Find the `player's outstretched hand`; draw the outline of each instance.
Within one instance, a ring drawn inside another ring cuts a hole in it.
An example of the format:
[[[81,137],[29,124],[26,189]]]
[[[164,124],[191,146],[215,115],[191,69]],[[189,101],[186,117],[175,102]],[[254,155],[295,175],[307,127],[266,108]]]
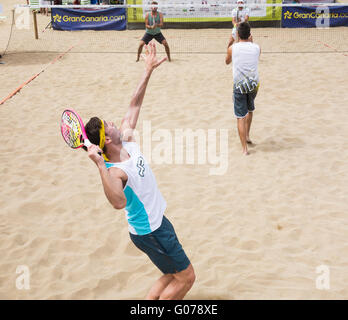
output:
[[[146,68],[148,71],[152,71],[165,61],[167,60],[167,57],[164,58],[160,60],[159,61],[156,55],[156,46],[155,44],[151,42],[151,43],[145,46],[145,56],[143,56],[145,61]]]

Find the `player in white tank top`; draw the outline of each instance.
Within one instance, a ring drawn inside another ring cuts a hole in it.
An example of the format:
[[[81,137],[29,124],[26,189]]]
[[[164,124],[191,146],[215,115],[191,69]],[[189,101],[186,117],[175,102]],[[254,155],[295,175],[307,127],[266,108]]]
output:
[[[115,209],[125,209],[131,239],[136,247],[148,255],[151,260],[162,272],[163,276],[158,279],[147,295],[146,299],[182,299],[191,288],[195,280],[195,274],[192,266],[176,236],[174,228],[164,214],[166,203],[157,186],[156,180],[150,167],[140,150],[133,137],[133,131],[136,126],[147,85],[153,70],[167,59],[157,60],[155,44],[151,43],[146,48],[145,64],[146,70],[132,98],[130,106],[118,129],[113,122],[92,117],[86,126],[86,133],[92,144],[88,149],[88,154],[98,167],[106,197]]]
[[[248,22],[250,14],[250,9],[244,6],[244,0],[237,0],[237,3],[238,7],[234,8],[232,11],[232,25],[233,23],[232,33],[229,40],[228,47],[232,45],[235,41],[238,41],[237,32],[237,28],[239,24],[240,23],[244,22]]]
[[[225,60],[226,64],[233,63],[233,93],[234,109],[237,120],[237,125],[244,155],[249,155],[247,144],[252,145],[249,134],[254,111],[255,107],[254,102],[258,91],[259,85],[258,62],[261,51],[259,46],[253,42],[250,32],[250,25],[246,22],[239,25],[238,30],[240,41],[234,44],[228,48],[227,55]]]

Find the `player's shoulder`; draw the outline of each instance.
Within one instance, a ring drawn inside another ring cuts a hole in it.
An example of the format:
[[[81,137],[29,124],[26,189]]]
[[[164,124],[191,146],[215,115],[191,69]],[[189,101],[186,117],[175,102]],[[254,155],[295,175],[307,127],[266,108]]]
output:
[[[114,178],[123,180],[127,180],[128,178],[127,174],[120,168],[115,166],[111,166],[107,169],[109,170],[109,174]]]
[[[261,49],[259,44],[253,42],[250,44],[252,44],[257,52],[258,53],[260,53]]]
[[[252,42],[252,43],[256,48],[260,50],[260,45],[258,43]]]
[[[136,154],[136,155],[141,153],[140,147],[138,143],[137,143],[134,138],[133,140],[126,141],[122,141],[122,143],[123,149],[131,155]]]

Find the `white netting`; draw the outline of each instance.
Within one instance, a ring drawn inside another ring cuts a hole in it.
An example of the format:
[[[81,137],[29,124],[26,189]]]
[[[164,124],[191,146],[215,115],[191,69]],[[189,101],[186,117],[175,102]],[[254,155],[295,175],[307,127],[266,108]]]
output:
[[[150,1],[132,0],[127,5],[111,6],[97,6],[93,5],[81,6],[61,5],[53,6],[45,4],[41,6],[49,9],[50,13],[57,9],[78,9],[85,13],[99,9],[124,8],[127,21],[126,31],[107,30],[63,31],[52,29],[52,23],[55,15],[36,14],[38,39],[35,39],[33,11],[39,9],[40,5],[37,0],[37,5],[16,7],[13,18],[13,26],[8,46],[7,53],[20,52],[63,52],[73,45],[72,52],[108,52],[123,53],[136,52],[140,41],[145,31],[144,16],[151,10]],[[235,1],[197,1],[171,0],[163,2],[158,6],[164,17],[164,25],[162,32],[166,38],[173,53],[225,53],[232,28],[232,11],[236,6]],[[282,20],[284,12],[285,4],[276,3],[280,0],[250,0],[244,5],[250,9],[249,21],[252,28],[252,34],[255,42],[259,43],[263,52],[321,52],[348,51],[348,27],[329,27],[331,17],[323,15],[318,16],[318,27],[312,28],[282,28]],[[325,10],[317,12],[325,13],[328,8],[340,8],[335,4],[322,4],[316,7]],[[290,7],[301,6],[294,4],[286,4]],[[186,2],[193,3],[188,6]]]

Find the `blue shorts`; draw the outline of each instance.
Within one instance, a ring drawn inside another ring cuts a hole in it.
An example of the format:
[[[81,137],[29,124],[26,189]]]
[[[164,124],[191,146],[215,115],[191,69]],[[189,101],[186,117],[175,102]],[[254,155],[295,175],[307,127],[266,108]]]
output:
[[[163,217],[162,224],[157,230],[145,235],[135,235],[130,233],[130,238],[136,247],[148,255],[151,260],[160,270],[164,274],[174,274],[185,270],[190,264],[190,262],[177,238],[174,228],[168,219],[164,215]]]
[[[234,90],[233,94],[234,108],[235,116],[238,118],[244,118],[249,112],[253,112],[255,109],[254,101],[256,97],[258,91],[258,87],[252,91],[248,93],[241,93],[236,90]]]
[[[163,40],[166,40],[162,33],[161,32],[155,35],[152,35],[146,32],[143,37],[142,40],[143,41],[144,41],[146,45],[153,39],[154,39],[161,44],[162,44]]]

